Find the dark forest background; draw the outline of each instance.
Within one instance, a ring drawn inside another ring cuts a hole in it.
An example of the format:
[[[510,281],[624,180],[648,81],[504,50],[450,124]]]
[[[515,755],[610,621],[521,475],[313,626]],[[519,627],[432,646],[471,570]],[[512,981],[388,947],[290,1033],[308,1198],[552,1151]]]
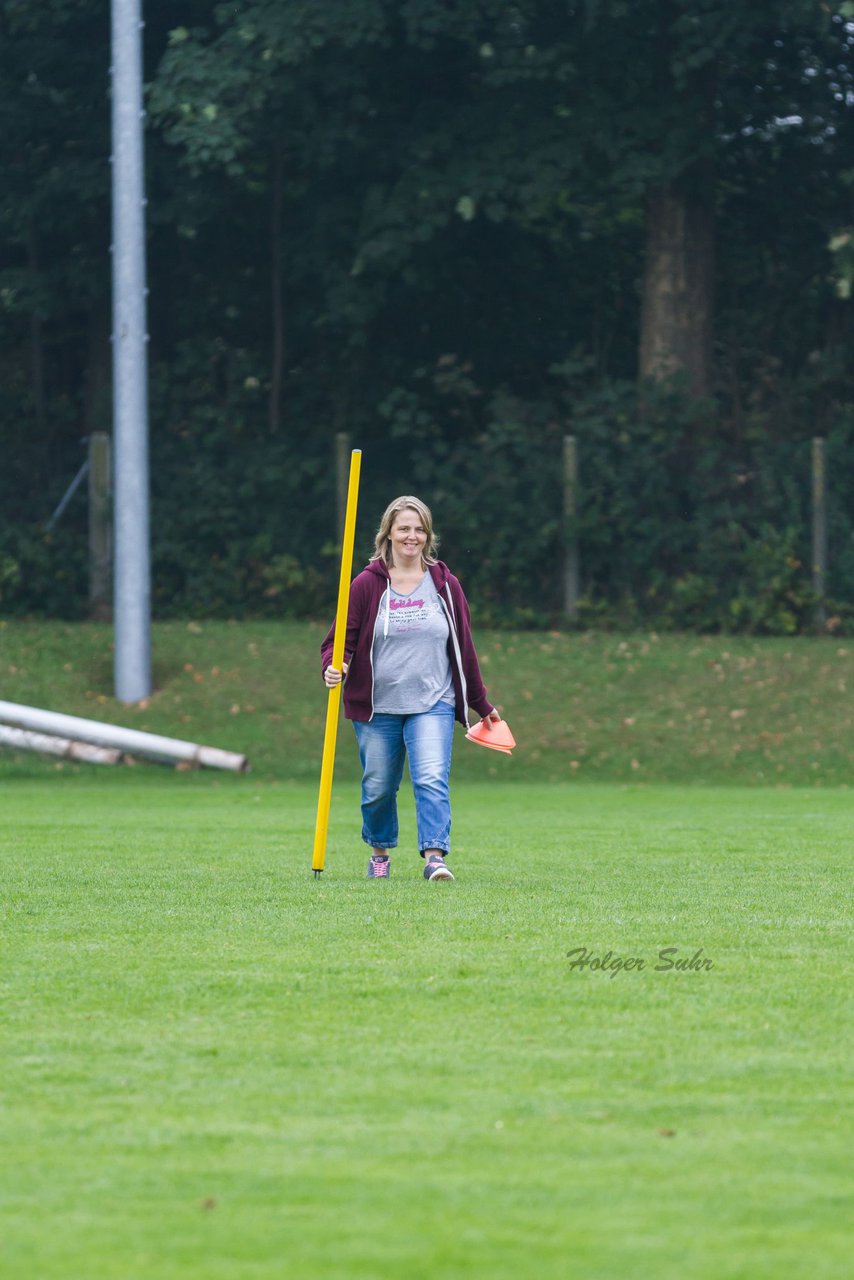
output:
[[[364,453],[359,552],[389,497],[415,491],[433,506],[447,559],[463,579],[481,621],[554,625],[562,610],[561,443],[568,432],[579,442],[578,516],[583,624],[790,632],[811,627],[810,450],[814,435],[827,439],[830,561],[826,626],[854,628],[854,302],[854,5],[805,0],[588,0],[248,0],[145,0],[154,605],[158,615],[305,616],[327,610],[337,582],[334,435],[345,430]],[[0,0],[0,613],[80,617],[87,611],[86,500],[81,490],[51,533],[45,523],[83,460],[85,438],[110,428],[109,4],[104,0]]]

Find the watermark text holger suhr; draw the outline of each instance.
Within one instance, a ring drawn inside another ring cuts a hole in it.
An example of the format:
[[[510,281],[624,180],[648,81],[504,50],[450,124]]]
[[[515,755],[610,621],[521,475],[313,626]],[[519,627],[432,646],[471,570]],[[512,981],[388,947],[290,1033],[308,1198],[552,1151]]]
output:
[[[658,962],[651,966],[643,956],[623,956],[608,950],[603,953],[597,953],[587,947],[579,946],[568,951],[567,956],[570,961],[570,969],[581,971],[587,970],[608,972],[611,979],[621,972],[643,971],[649,969],[653,972],[684,971],[695,972],[708,972],[714,968],[714,962],[703,954],[703,948],[699,947],[691,954],[680,954],[679,948],[675,946],[660,949],[654,959]]]

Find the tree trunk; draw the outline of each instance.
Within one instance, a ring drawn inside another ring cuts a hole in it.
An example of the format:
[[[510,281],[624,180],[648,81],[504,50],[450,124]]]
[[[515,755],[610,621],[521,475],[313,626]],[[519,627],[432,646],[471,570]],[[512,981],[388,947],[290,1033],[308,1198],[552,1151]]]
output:
[[[44,337],[42,321],[37,306],[31,312],[30,325],[30,338],[33,399],[36,423],[40,437],[44,440],[47,423],[47,401],[45,381]],[[34,223],[30,222],[27,231],[27,251],[28,267],[37,279],[40,268],[37,237]]]
[[[642,379],[663,380],[678,372],[686,373],[691,391],[699,397],[712,394],[712,344],[714,268],[714,215],[711,194],[705,199],[698,191],[681,188],[677,183],[667,183],[653,189],[648,196],[646,254],[643,288],[639,371]]]
[[[277,432],[280,426],[281,414],[281,402],[285,352],[284,327],[282,245],[282,217],[284,193],[284,157],[282,144],[277,137],[273,142],[272,165],[271,215],[271,304],[272,338],[271,381],[269,407],[269,428],[271,433]]]

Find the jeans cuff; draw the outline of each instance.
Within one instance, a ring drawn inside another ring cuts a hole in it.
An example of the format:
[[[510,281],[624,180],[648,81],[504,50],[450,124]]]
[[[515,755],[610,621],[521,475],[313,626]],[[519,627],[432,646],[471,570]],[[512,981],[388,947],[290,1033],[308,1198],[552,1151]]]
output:
[[[445,841],[436,839],[435,841],[427,841],[419,848],[420,856],[424,858],[426,849],[433,849],[441,851],[444,856],[450,853],[450,845]]]
[[[362,838],[364,842],[372,848],[391,849],[397,848],[398,840],[390,841],[375,841],[363,833]]]

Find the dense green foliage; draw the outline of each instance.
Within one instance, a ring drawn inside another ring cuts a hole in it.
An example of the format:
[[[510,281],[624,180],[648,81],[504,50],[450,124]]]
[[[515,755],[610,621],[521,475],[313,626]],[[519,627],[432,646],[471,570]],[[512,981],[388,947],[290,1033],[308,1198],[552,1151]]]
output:
[[[850,4],[834,12],[809,0],[735,7],[710,0],[613,0],[582,4],[543,0],[401,3],[383,0],[146,1],[154,594],[159,615],[305,615],[327,607],[335,591],[333,433],[346,429],[365,452],[360,545],[391,494],[418,491],[434,506],[448,559],[470,585],[484,617],[521,624],[560,615],[560,453],[566,431],[579,438],[582,621],[654,620],[660,626],[786,632],[811,624],[808,438],[828,436],[831,479],[831,617],[845,627],[854,595],[854,532],[850,512],[852,435],[851,190],[854,179]],[[0,610],[78,616],[86,610],[85,500],[79,496],[52,535],[44,523],[82,460],[81,438],[109,424],[109,29],[107,0],[0,1],[0,100],[2,104],[0,235]],[[663,185],[707,197],[716,217],[714,396],[697,404],[682,386],[636,386],[649,194]]]

